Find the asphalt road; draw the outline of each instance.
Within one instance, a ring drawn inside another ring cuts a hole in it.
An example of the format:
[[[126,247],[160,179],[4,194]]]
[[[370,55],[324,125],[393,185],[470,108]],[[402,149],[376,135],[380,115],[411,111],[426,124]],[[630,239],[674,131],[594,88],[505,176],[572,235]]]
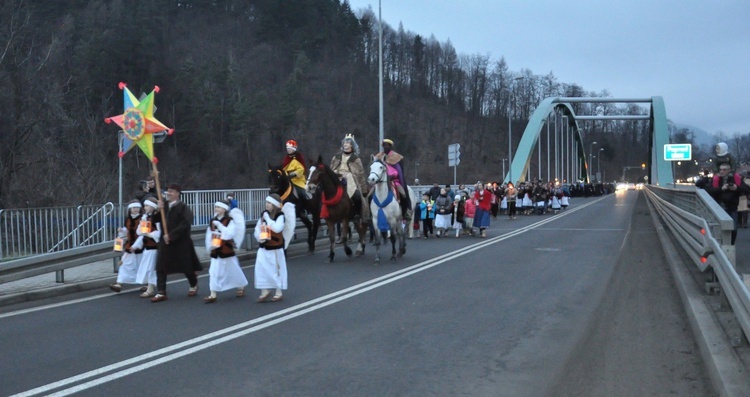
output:
[[[160,396],[430,396],[658,395],[703,396],[712,395],[693,337],[648,218],[641,193],[635,191],[598,198],[573,200],[572,207],[556,216],[519,216],[518,220],[495,220],[486,238],[410,239],[404,259],[374,266],[372,246],[363,258],[347,259],[340,248],[333,264],[325,264],[326,250],[289,260],[289,288],[283,302],[256,304],[254,290],[244,298],[235,298],[231,292],[220,293],[216,304],[204,305],[200,297],[208,293],[208,278],[201,278],[199,298],[187,298],[187,285],[176,276],[168,287],[170,300],[154,305],[132,291],[116,295],[100,290],[6,308],[0,318],[1,395]],[[252,281],[250,262],[245,272]]]

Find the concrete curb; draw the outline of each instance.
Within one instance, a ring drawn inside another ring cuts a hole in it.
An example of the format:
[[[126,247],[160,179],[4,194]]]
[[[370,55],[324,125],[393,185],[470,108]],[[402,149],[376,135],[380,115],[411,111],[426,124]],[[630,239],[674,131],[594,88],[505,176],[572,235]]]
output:
[[[107,287],[116,281],[117,277],[115,273],[113,275],[89,280],[57,285],[52,287],[17,293],[0,296],[0,307],[54,297]],[[307,243],[301,243],[299,244],[291,244],[287,251],[287,257],[294,257],[307,254]],[[256,251],[245,251],[237,254],[239,262],[256,259]],[[207,259],[200,262],[206,269],[203,273],[207,274],[207,266],[211,260]],[[203,247],[195,247],[199,250]]]
[[[720,396],[735,397],[747,396],[750,389],[750,381],[745,367],[729,342],[725,333],[689,272],[684,265],[666,230],[659,219],[656,210],[647,199],[650,214],[663,248],[681,298],[693,332],[714,389]]]

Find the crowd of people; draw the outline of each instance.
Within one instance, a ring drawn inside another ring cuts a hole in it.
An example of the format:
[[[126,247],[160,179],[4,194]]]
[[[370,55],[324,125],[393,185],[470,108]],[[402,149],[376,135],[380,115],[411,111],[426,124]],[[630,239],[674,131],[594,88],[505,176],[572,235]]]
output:
[[[422,238],[470,235],[486,238],[491,221],[497,219],[501,211],[511,220],[520,215],[555,213],[566,208],[572,195],[596,194],[604,191],[585,185],[560,185],[555,183],[525,182],[518,185],[478,182],[468,190],[463,184],[454,189],[449,184],[441,188],[437,183],[415,203],[410,203],[404,172],[404,157],[393,149],[394,143],[390,138],[382,142],[383,151],[373,156],[387,165],[388,175],[405,219],[412,218],[414,228]],[[154,176],[140,182],[134,200],[128,203],[124,225],[119,231],[123,253],[117,281],[109,287],[119,293],[125,283],[142,285],[140,296],[156,303],[167,300],[167,274],[184,274],[189,284],[187,295],[192,298],[198,294],[197,273],[203,270],[190,235],[194,213],[180,199],[182,190],[178,184],[170,184],[161,198]],[[253,236],[259,243],[254,272],[254,287],[260,291],[257,302],[281,301],[287,286],[286,248],[293,237],[295,222],[295,205],[272,192],[265,200],[265,210],[256,224]],[[210,255],[209,276],[209,294],[202,299],[206,303],[217,302],[219,292],[233,290],[236,297],[244,297],[248,281],[239,265],[235,249],[240,246],[245,234],[245,219],[233,196],[229,194],[214,204],[214,215],[206,229],[205,248]],[[341,141],[340,152],[333,156],[330,167],[339,177],[358,214],[356,221],[370,223],[371,240],[374,233],[368,204],[372,194],[354,135],[348,134]],[[299,197],[309,195],[305,190],[307,165],[296,141],[288,139],[282,165]]]
[[[469,190],[463,184],[454,189],[449,183],[442,187],[436,182],[431,189],[421,194],[421,200],[415,207],[414,228],[422,238],[453,236],[457,238],[463,235],[486,237],[486,231],[492,220],[496,220],[501,212],[511,220],[516,219],[518,215],[523,215],[557,213],[570,205],[571,191],[580,192],[583,197],[584,185],[568,186],[553,182],[546,183],[537,181],[523,182],[516,187],[513,183],[500,184],[496,182],[484,184],[480,180]]]
[[[119,247],[123,252],[116,283],[110,285],[110,289],[119,294],[125,284],[142,285],[140,297],[149,299],[153,303],[167,301],[167,275],[176,273],[183,274],[189,283],[187,297],[195,297],[198,293],[198,273],[203,270],[191,236],[193,214],[190,208],[180,200],[182,189],[178,184],[170,184],[161,199],[157,193],[153,178],[141,182],[135,199],[128,203],[124,225],[118,232]],[[283,204],[278,194],[270,194],[265,201],[265,210],[256,224],[253,237],[260,243],[254,268],[255,288],[261,290],[257,302],[277,302],[283,300],[283,291],[287,289],[287,277],[285,251],[293,236],[296,219],[294,204]],[[209,293],[202,301],[209,304],[217,301],[219,292],[233,290],[236,297],[244,297],[248,281],[239,264],[235,249],[241,245],[245,235],[245,218],[231,192],[226,198],[214,203],[214,214],[206,230],[205,247],[210,257],[209,272]]]
[[[736,172],[736,162],[728,151],[728,144],[721,142],[715,146],[715,157],[711,159],[712,169],[705,169],[695,183],[696,187],[703,189],[712,196],[733,220],[733,230],[731,234],[731,244],[735,245],[738,228],[747,228],[748,222],[748,199],[750,195],[750,178],[746,171]]]

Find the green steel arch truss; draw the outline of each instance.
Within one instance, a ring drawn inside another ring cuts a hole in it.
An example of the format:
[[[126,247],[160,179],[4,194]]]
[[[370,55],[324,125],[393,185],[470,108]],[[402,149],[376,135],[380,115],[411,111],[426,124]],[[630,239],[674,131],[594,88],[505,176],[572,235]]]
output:
[[[541,131],[550,113],[556,110],[561,112],[572,130],[576,155],[576,179],[590,182],[590,166],[586,159],[585,145],[578,124],[578,120],[650,120],[649,150],[650,154],[647,164],[648,183],[662,186],[673,185],[674,181],[671,162],[664,160],[663,154],[664,145],[669,144],[669,136],[665,106],[662,96],[655,96],[646,99],[587,98],[573,97],[552,97],[544,99],[535,110],[528,123],[512,159],[508,173],[504,178],[504,182],[513,181],[525,181],[532,157],[534,149],[539,142]],[[650,103],[650,115],[642,116],[577,116],[570,103],[608,103]]]

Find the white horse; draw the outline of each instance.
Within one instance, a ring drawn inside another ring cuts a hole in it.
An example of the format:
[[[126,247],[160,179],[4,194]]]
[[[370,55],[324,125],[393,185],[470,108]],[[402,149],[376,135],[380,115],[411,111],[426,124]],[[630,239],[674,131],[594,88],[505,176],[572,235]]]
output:
[[[412,229],[411,218],[403,219],[400,205],[396,199],[396,194],[388,182],[387,165],[381,160],[374,160],[370,166],[370,172],[367,179],[372,191],[372,200],[370,204],[373,225],[376,229],[375,238],[376,255],[375,264],[380,262],[379,250],[381,243],[381,238],[390,238],[392,245],[392,260],[402,257],[406,251],[405,231],[404,222],[408,228]],[[416,203],[414,193],[410,186],[407,189],[412,206]],[[395,246],[396,236],[399,240],[399,249],[397,254]]]

